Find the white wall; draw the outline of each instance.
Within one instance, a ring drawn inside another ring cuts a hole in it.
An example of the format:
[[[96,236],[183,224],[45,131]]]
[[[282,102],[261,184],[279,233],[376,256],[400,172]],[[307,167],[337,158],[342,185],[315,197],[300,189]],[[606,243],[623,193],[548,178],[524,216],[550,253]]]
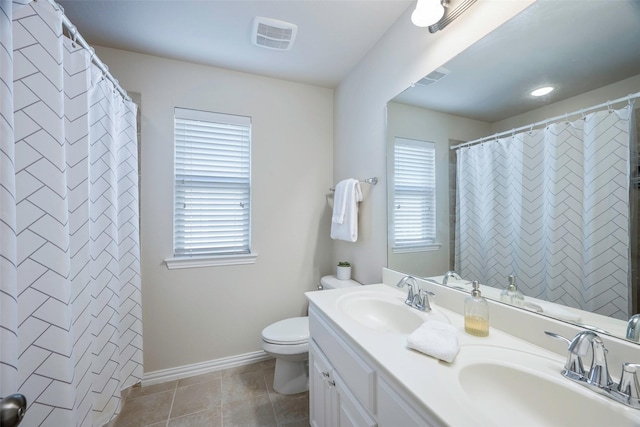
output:
[[[145,372],[171,368],[260,350],[261,329],[275,320],[306,314],[305,291],[315,289],[321,276],[331,272],[329,226],[330,213],[326,196],[333,183],[333,90],[105,48],[97,48],[97,53],[124,88],[142,94],[141,211],[142,288]],[[172,255],[173,113],[174,106],[252,116],[252,247],[259,255],[255,265],[168,270],[162,260]]]
[[[450,139],[465,141],[479,138],[490,132],[490,123],[478,121],[393,102],[388,102],[387,107],[387,160],[391,163],[392,155],[392,147],[394,136],[434,142],[436,151],[436,236],[437,242],[443,245],[437,250],[424,252],[402,253],[394,253],[392,246],[388,245],[387,261],[389,268],[423,277],[442,275],[449,270],[450,238],[449,164],[450,148]],[[391,194],[391,179],[388,180],[387,194]],[[393,213],[388,205],[387,218]],[[389,164],[386,170],[390,170]]]
[[[411,84],[440,66],[536,0],[483,0],[477,2],[463,15],[442,31],[430,35],[427,29],[413,26],[410,21],[411,7],[406,11],[380,41],[336,89],[334,105],[335,122],[334,139],[334,182],[348,177],[363,178],[376,176],[381,180],[378,185],[365,190],[359,213],[360,221],[359,240],[355,243],[334,241],[333,261],[346,260],[352,262],[354,278],[363,283],[381,282],[381,268],[387,265],[387,230],[385,138],[385,107],[387,102]]]

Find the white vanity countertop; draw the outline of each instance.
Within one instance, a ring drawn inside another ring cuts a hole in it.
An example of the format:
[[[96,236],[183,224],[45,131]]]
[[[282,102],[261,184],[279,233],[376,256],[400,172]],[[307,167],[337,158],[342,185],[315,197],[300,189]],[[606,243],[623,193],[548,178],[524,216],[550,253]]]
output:
[[[446,316],[449,321],[458,331],[460,350],[455,360],[449,364],[408,348],[407,343],[408,334],[381,331],[370,328],[355,320],[342,309],[339,303],[344,296],[356,292],[376,292],[402,304],[407,292],[384,284],[378,284],[359,287],[305,293],[311,304],[333,323],[336,329],[355,342],[360,350],[379,365],[387,376],[392,378],[429,413],[444,425],[457,426],[495,426],[506,425],[494,416],[489,416],[478,408],[463,390],[458,379],[460,369],[475,357],[500,359],[502,351],[531,353],[544,362],[542,368],[547,375],[556,376],[561,381],[567,381],[560,372],[566,362],[564,357],[491,327],[489,336],[484,338],[472,336],[464,332],[464,320],[462,315],[432,303],[433,308]],[[595,396],[601,398],[604,405],[615,405],[615,411],[634,411],[604,397]],[[509,390],[526,395],[536,392],[523,384],[521,390]],[[532,420],[511,420],[510,425],[531,425]]]

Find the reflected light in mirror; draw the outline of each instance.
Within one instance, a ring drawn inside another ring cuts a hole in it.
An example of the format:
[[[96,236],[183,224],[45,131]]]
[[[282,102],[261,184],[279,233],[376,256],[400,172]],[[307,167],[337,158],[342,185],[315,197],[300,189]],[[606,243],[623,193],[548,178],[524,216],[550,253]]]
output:
[[[444,16],[445,9],[440,0],[418,0],[414,11],[411,16],[411,20],[413,24],[419,27],[428,27],[438,22]]]
[[[535,97],[538,97],[546,95],[552,92],[555,88],[551,86],[545,86],[536,89],[531,92],[530,94]]]

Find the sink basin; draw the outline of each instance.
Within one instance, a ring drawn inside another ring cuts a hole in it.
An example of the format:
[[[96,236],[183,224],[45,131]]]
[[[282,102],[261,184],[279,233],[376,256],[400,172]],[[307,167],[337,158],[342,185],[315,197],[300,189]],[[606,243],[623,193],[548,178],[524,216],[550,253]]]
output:
[[[462,363],[458,375],[459,385],[471,402],[489,419],[499,425],[540,426],[587,426],[606,425],[619,427],[628,426],[637,426],[640,418],[639,411],[628,408],[575,383],[561,376],[560,371],[564,362],[533,354],[504,348],[488,350],[471,346],[461,349],[460,356],[472,354],[465,360],[455,360]]]
[[[387,294],[381,294],[374,292],[358,292],[352,294],[348,294],[338,299],[338,307],[351,318],[363,326],[376,331],[400,334],[410,334],[428,319],[436,319],[448,323],[448,319],[435,308],[428,312],[421,312],[404,304],[402,297],[393,297]]]

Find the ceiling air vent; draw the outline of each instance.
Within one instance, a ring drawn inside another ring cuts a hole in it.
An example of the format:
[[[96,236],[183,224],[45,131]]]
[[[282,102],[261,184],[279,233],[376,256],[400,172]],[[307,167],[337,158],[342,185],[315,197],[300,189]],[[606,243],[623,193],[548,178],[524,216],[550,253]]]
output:
[[[254,17],[252,40],[254,44],[265,48],[279,50],[289,50],[295,39],[297,31],[297,25],[275,19],[262,17]]]
[[[423,78],[415,84],[425,86],[436,82],[447,75],[450,71],[443,67],[441,67],[433,71]]]

